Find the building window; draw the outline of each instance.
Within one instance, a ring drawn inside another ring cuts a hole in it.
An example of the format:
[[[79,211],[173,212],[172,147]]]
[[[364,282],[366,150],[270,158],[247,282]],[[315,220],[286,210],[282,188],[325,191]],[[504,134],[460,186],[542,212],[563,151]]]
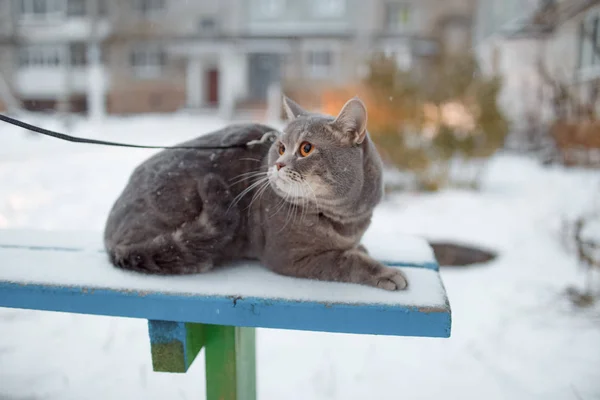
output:
[[[130,52],[130,63],[133,69],[135,75],[141,78],[148,78],[160,76],[166,64],[166,54],[160,45],[139,45]]]
[[[86,0],[68,0],[67,5],[67,15],[70,16],[85,16],[86,12]]]
[[[215,17],[201,17],[198,23],[198,30],[203,33],[213,33],[216,31],[217,27],[217,21]]]
[[[97,10],[98,16],[107,16],[108,14],[108,7],[107,0],[97,0]]]
[[[61,64],[63,49],[61,46],[51,45],[27,45],[19,48],[19,56],[18,54],[19,66],[22,68],[27,68],[31,67],[36,68],[40,68],[57,67]]]
[[[27,21],[45,21],[61,19],[65,16],[65,0],[19,0],[19,19]]]
[[[313,0],[312,4],[312,8],[315,16],[320,17],[340,17],[344,15],[346,8],[346,0]]]
[[[587,69],[600,66],[600,15],[594,14],[588,17],[581,23],[579,37],[579,57],[578,64],[580,69]]]
[[[153,16],[161,13],[165,10],[166,6],[166,0],[134,0],[134,8],[136,12],[145,17]]]
[[[69,51],[70,53],[70,61],[71,65],[76,67],[83,66],[87,65],[87,49],[85,43],[71,43]]]
[[[259,17],[268,18],[274,18],[280,16],[283,12],[285,8],[285,0],[255,0],[253,9],[255,9]]]
[[[600,65],[600,57],[598,53],[600,50],[600,15],[596,14],[591,21],[590,20],[591,25],[589,29],[590,41],[592,46],[592,65]]]
[[[386,6],[386,27],[391,30],[401,30],[405,29],[409,27],[411,22],[411,8],[409,4],[403,3],[388,3]]]
[[[578,46],[577,67],[580,69],[583,65],[584,40],[585,38],[585,25],[582,21],[579,25],[578,30]]]
[[[393,60],[397,68],[401,70],[406,71],[410,70],[412,63],[412,56],[409,48],[390,47],[386,47],[383,51],[385,56]]]
[[[323,78],[328,77],[331,75],[333,64],[333,55],[331,51],[323,50],[325,51],[310,51],[308,54],[308,72],[312,78]]]

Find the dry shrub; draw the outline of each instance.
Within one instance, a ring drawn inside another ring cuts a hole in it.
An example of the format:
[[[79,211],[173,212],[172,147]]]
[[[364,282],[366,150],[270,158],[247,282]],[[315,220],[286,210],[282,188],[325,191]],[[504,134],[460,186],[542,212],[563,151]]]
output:
[[[393,59],[378,55],[371,60],[369,76],[357,85],[339,88],[328,88],[322,92],[322,111],[335,115],[350,97],[359,96],[365,103],[369,111],[368,129],[384,160],[401,169],[413,171],[417,175],[421,190],[437,190],[448,182],[448,164],[452,159],[460,158],[465,160],[488,157],[503,145],[508,125],[497,104],[497,96],[501,86],[497,78],[488,79],[477,74],[477,65],[472,57],[466,56],[448,58],[440,62],[426,78],[420,77],[413,71],[400,71]]]
[[[557,149],[562,159],[563,164],[569,166],[577,165],[590,166],[600,166],[600,121],[596,120],[591,120],[576,122],[569,122],[562,120],[558,120],[552,124],[550,131],[551,135],[554,140]]]
[[[557,144],[561,149],[576,148],[576,147],[593,148],[600,149],[600,121],[595,120],[578,122],[568,122],[559,120],[554,123],[551,129],[551,133]]]
[[[585,269],[585,277],[583,290],[575,287],[568,287],[567,292],[573,303],[579,306],[589,306],[595,303],[598,295],[595,291],[593,285],[593,278],[594,270],[600,271],[600,237],[594,233],[593,225],[600,225],[600,213],[593,212],[580,215],[571,223],[565,221],[563,224],[563,240],[569,250],[571,250],[576,256],[580,266]]]
[[[401,103],[403,99],[397,99],[383,95],[363,84],[338,88],[330,88],[324,91],[322,95],[323,112],[329,114],[336,115],[348,99],[358,95],[368,108],[368,129],[371,136],[385,162],[392,164],[402,169],[406,169],[417,172],[422,172],[428,167],[429,163],[425,152],[416,144],[406,143],[411,140],[407,138],[409,129],[414,128],[417,124],[415,116],[416,112],[410,113],[408,107],[404,107]]]
[[[283,93],[308,110],[322,110],[323,103],[322,100],[322,95],[323,89],[317,86],[309,85],[304,82],[300,84],[293,82],[285,82],[282,86]],[[284,118],[285,115],[281,114]]]

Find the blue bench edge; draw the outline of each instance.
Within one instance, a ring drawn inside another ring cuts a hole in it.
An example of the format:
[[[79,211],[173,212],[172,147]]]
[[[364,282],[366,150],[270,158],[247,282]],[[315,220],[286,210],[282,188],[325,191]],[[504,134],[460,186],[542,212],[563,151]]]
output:
[[[122,317],[181,322],[193,322],[210,324],[344,333],[432,337],[451,337],[451,312],[449,304],[439,308],[421,308],[410,306],[395,306],[382,304],[357,305],[338,303],[302,302],[248,297],[220,296],[196,296],[107,289],[88,289],[77,287],[9,283],[3,281],[0,285],[0,306],[4,307]]]

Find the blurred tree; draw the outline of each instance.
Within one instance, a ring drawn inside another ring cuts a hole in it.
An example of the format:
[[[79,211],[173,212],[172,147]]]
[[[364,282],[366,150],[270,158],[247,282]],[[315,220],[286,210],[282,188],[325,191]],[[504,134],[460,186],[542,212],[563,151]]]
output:
[[[496,77],[484,77],[480,72],[475,58],[468,54],[441,57],[427,75],[419,78],[413,71],[403,71],[398,68],[393,58],[380,55],[373,57],[369,64],[369,73],[364,80],[362,94],[369,109],[369,129],[384,158],[402,169],[410,169],[417,174],[424,189],[435,189],[446,183],[451,162],[457,159],[465,161],[477,158],[488,158],[502,146],[509,128],[508,123],[496,101],[501,88],[501,80]]]

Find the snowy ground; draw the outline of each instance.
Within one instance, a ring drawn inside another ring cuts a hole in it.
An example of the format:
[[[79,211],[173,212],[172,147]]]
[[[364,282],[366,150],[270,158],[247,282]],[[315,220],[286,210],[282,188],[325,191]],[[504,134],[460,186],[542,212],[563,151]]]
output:
[[[267,399],[576,399],[600,399],[600,309],[575,310],[562,294],[567,285],[580,284],[583,276],[573,257],[561,247],[559,236],[561,219],[599,205],[600,174],[596,171],[567,171],[557,168],[544,169],[522,157],[498,156],[489,169],[482,192],[448,191],[430,195],[414,194],[393,195],[377,210],[371,230],[382,235],[409,233],[484,245],[498,250],[502,256],[490,265],[442,272],[453,311],[453,333],[451,339],[434,339],[349,335],[273,330],[258,330],[258,399]],[[51,399],[199,399],[204,397],[203,362],[196,362],[186,375],[157,374],[151,371],[146,321],[54,313],[0,309],[0,400]],[[153,151],[87,146],[24,136],[21,131],[0,124],[0,228],[25,227],[52,229],[102,229],[107,211],[127,179],[130,171]],[[223,122],[205,117],[181,116],[111,119],[102,124],[76,123],[73,134],[138,143],[171,144],[221,126]],[[60,124],[44,119],[36,120],[53,129],[64,130]]]

